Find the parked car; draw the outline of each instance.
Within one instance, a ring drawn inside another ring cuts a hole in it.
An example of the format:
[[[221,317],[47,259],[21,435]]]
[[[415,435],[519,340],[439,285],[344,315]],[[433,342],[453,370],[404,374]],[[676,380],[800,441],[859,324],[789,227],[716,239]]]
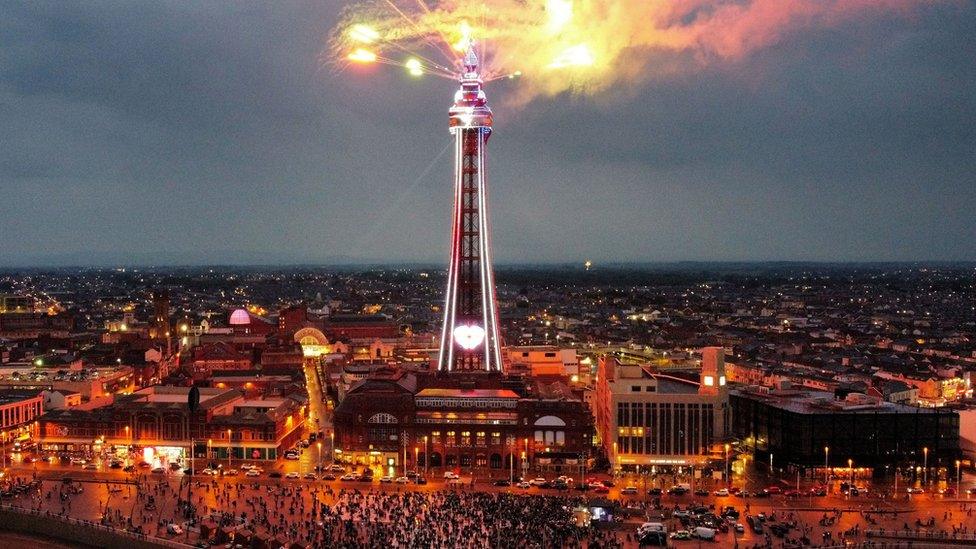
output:
[[[260,472],[255,469],[250,469],[252,470],[248,470],[245,474],[246,477],[258,477],[260,476]]]
[[[447,480],[455,479],[459,479],[459,475],[458,475],[452,471],[445,471],[443,475],[443,478]]]
[[[386,475],[382,477],[378,480],[382,483],[392,483],[394,479],[395,478],[389,475]]]
[[[714,491],[714,495],[718,497],[725,497],[729,496],[729,492],[727,488],[722,488]]]
[[[502,487],[507,487],[511,485],[510,481],[506,479],[500,479],[493,482],[494,487],[495,486]]]
[[[621,494],[624,495],[637,495],[638,493],[638,488],[635,486],[627,486],[621,490]]]
[[[341,482],[342,481],[353,481],[357,479],[358,477],[356,474],[352,473],[346,473],[340,477]]]
[[[296,471],[292,471],[285,474],[285,478],[288,479],[296,479],[300,478],[300,473]]]
[[[316,473],[309,472],[304,475],[303,474],[303,478],[307,480],[318,480],[318,477],[314,474]]]
[[[410,478],[406,476],[400,476],[395,479],[394,482],[398,484],[407,484],[410,482]]]
[[[537,477],[529,481],[530,484],[534,486],[541,486],[549,483],[545,479],[541,477]]]
[[[156,467],[152,469],[151,472],[155,474],[161,474],[165,473],[165,469],[162,467]]]

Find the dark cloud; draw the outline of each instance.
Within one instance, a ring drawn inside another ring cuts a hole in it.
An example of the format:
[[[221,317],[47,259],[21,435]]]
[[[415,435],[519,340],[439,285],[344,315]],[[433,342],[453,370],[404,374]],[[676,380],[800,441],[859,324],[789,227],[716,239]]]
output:
[[[447,154],[431,164],[447,141],[446,112],[453,86],[438,79],[414,80],[380,66],[336,73],[318,58],[341,2],[73,3],[8,3],[0,20],[0,193],[6,209],[0,219],[0,264],[40,257],[77,259],[79,251],[106,257],[198,261],[266,257],[271,261],[321,261],[337,257],[437,261],[446,256],[451,162]],[[804,34],[740,60],[649,78],[647,84],[598,96],[539,99],[519,109],[507,108],[508,81],[491,88],[498,120],[490,160],[496,256],[504,261],[731,259],[973,259],[976,143],[972,122],[976,117],[976,11],[971,4],[938,4],[910,18],[879,18]],[[647,72],[676,60],[635,53]]]

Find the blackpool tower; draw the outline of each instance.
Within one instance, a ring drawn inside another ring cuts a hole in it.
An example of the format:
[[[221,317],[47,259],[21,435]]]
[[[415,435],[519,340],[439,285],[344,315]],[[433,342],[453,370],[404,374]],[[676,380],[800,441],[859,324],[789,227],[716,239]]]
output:
[[[438,361],[438,372],[462,371],[467,372],[500,372],[502,368],[501,347],[490,241],[486,169],[486,145],[492,129],[492,114],[483,91],[478,59],[470,47],[462,62],[462,72],[459,78],[460,85],[449,113],[449,127],[455,141],[454,197],[451,250]]]

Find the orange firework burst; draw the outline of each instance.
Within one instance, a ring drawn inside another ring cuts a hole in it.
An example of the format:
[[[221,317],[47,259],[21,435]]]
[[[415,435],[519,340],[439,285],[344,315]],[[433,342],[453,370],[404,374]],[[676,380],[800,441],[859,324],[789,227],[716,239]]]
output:
[[[415,77],[427,74],[454,78],[459,69],[459,60],[472,41],[477,47],[486,80],[524,75],[523,96],[555,94],[571,90],[583,92],[598,91],[615,83],[649,78],[665,70],[651,53],[686,53],[677,69],[697,67],[718,60],[735,59],[782,40],[799,29],[833,25],[855,18],[889,11],[904,12],[924,3],[919,0],[428,0],[365,0],[346,9],[330,40],[329,59],[339,67],[351,63],[383,63],[399,66]]]

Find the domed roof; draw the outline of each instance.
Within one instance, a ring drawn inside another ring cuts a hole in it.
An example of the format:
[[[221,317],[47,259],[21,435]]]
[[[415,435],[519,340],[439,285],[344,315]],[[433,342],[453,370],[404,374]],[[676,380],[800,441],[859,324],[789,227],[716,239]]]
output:
[[[229,325],[246,325],[250,324],[251,320],[250,315],[247,310],[240,308],[232,312],[229,319]]]

